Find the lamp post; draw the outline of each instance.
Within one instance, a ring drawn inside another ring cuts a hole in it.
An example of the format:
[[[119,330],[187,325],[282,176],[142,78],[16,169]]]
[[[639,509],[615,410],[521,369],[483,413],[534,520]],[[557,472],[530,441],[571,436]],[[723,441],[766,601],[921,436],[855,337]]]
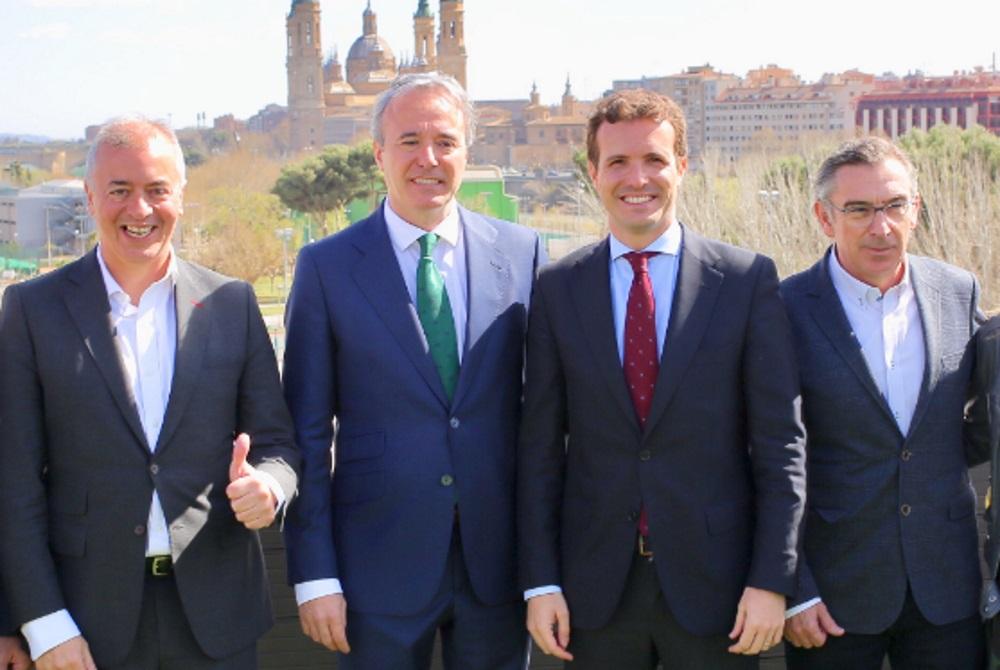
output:
[[[288,244],[292,237],[294,232],[293,228],[288,227],[278,229],[274,232],[282,242],[283,270],[283,281],[282,286],[283,302],[287,303],[289,289],[288,285],[289,275],[288,252]]]

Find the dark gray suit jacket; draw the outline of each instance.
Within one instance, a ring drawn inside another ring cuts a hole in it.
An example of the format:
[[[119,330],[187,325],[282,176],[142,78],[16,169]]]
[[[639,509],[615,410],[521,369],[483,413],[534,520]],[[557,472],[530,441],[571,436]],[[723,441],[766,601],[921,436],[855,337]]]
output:
[[[7,289],[0,314],[0,556],[4,588],[17,625],[66,607],[87,639],[98,668],[123,660],[134,638],[142,598],[146,525],[154,486],[159,495],[169,527],[177,586],[184,609],[200,647],[211,657],[224,657],[253,643],[272,623],[262,556],[257,535],[237,522],[225,495],[234,431],[251,434],[250,462],[276,477],[289,501],[296,492],[298,455],[293,445],[290,419],[282,400],[274,355],[250,286],[179,260],[176,286],[177,346],[171,394],[155,454],[151,454],[114,345],[110,306],[94,251],[61,270]]]
[[[730,631],[744,586],[788,594],[794,591],[797,531],[804,508],[804,436],[799,414],[797,374],[790,352],[792,336],[778,295],[775,265],[766,257],[701,237],[685,226],[675,297],[646,431],[641,431],[628,393],[616,343],[610,293],[608,239],[584,248],[541,270],[530,307],[526,386],[518,459],[519,566],[524,589],[556,584],[563,588],[575,626],[598,629],[610,619],[621,596],[635,551],[639,503],[646,504],[658,576],[667,605],[681,626],[698,636]]]
[[[829,251],[816,265],[782,282],[782,292],[793,328],[801,378],[804,416],[808,439],[808,508],[797,603],[820,595],[838,623],[852,633],[874,634],[883,631],[898,618],[909,583],[916,604],[927,620],[939,625],[975,615],[980,584],[974,495],[966,466],[984,460],[987,454],[964,448],[963,419],[973,361],[967,345],[976,328],[978,285],[970,272],[927,258],[909,255],[909,268],[924,333],[926,358],[923,383],[908,434],[903,435],[869,371],[828,273]]]

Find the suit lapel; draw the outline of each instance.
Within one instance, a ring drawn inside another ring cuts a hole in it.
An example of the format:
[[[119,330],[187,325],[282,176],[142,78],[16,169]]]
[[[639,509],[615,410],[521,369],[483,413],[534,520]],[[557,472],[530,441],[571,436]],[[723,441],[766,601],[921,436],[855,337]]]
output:
[[[593,359],[611,394],[637,433],[640,427],[629,395],[618,351],[611,301],[609,260],[609,243],[606,239],[594,246],[590,254],[580,259],[574,268],[574,278],[569,288],[572,300],[580,321],[580,329],[593,355]]]
[[[178,267],[175,287],[176,347],[174,371],[169,398],[157,444],[157,450],[166,445],[180,423],[184,411],[203,372],[202,363],[209,338],[211,322],[211,305],[206,290],[198,284],[188,264],[178,258]]]
[[[651,408],[645,433],[650,434],[678,389],[680,381],[708,327],[724,275],[715,266],[718,260],[701,237],[685,227],[677,281],[672,309]]]
[[[460,213],[466,250],[466,268],[468,301],[465,349],[454,399],[452,405],[456,407],[473,380],[482,358],[482,339],[503,309],[509,292],[511,275],[510,260],[496,247],[497,231],[488,221],[474,213],[460,208]]]
[[[119,352],[113,340],[113,317],[96,255],[96,248],[78,262],[67,276],[66,289],[63,294],[65,305],[79,332],[96,366],[103,377],[119,409],[139,443],[148,452],[145,435],[140,421],[136,402],[126,382]]]
[[[941,295],[930,276],[924,274],[925,266],[921,265],[919,260],[910,256],[908,260],[909,264],[910,278],[916,298],[925,344],[925,361],[923,381],[910,425],[911,434],[928,408],[931,392],[936,386],[941,374],[942,335],[941,330]]]
[[[434,365],[427,346],[415,307],[410,299],[389,237],[381,207],[369,219],[356,225],[365,226],[365,233],[354,243],[361,256],[351,271],[357,286],[440,402],[446,407],[450,405],[438,372]]]
[[[811,295],[813,299],[810,310],[813,318],[858,380],[892,422],[897,425],[890,409],[877,387],[862,353],[861,347],[846,315],[829,274],[828,265],[832,251],[832,246],[824,258],[811,268],[812,288]]]

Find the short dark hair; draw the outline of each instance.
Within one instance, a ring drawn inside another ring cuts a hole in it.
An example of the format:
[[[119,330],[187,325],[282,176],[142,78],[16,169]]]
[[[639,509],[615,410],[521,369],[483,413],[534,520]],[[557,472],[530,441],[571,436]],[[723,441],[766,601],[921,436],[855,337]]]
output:
[[[896,159],[903,165],[910,179],[912,196],[917,192],[917,174],[914,165],[904,150],[892,142],[877,136],[868,136],[846,141],[831,155],[822,162],[814,182],[814,195],[817,201],[827,201],[833,188],[833,184],[836,173],[841,167],[852,165],[876,165],[890,159]]]
[[[673,151],[677,157],[687,156],[686,124],[683,112],[675,102],[667,97],[642,88],[622,90],[607,95],[598,102],[588,121],[587,142],[587,155],[589,162],[596,166],[599,159],[599,151],[596,137],[599,129],[605,122],[613,124],[622,121],[649,119],[658,123],[667,122],[672,126],[675,135]]]

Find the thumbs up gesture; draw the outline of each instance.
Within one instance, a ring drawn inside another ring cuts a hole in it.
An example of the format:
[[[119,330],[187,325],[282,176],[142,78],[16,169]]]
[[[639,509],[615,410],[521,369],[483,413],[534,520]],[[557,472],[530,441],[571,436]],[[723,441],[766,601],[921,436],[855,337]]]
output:
[[[272,523],[276,515],[277,501],[273,492],[261,474],[247,460],[251,442],[250,437],[245,433],[240,433],[233,443],[233,454],[229,469],[230,484],[226,487],[226,493],[237,520],[250,530],[255,530],[267,527]]]

